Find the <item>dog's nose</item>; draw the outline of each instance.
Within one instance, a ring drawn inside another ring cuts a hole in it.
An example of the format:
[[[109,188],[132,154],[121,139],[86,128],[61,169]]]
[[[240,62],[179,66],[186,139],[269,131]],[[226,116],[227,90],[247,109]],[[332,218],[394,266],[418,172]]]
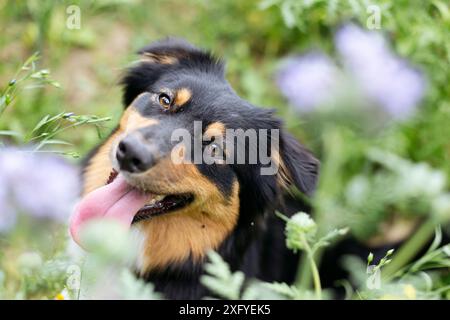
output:
[[[152,154],[146,147],[137,137],[131,135],[124,138],[119,144],[117,150],[116,156],[121,170],[127,171],[132,173],[136,173],[143,172],[150,168],[154,163],[154,158]]]

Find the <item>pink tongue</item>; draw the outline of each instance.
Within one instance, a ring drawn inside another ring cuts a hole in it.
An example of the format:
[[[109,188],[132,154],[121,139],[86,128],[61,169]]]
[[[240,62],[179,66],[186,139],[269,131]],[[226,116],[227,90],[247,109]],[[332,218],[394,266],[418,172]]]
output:
[[[123,177],[119,174],[113,182],[103,187],[99,188],[88,194],[78,203],[72,215],[70,223],[70,231],[73,238],[76,242],[80,244],[79,233],[81,227],[87,222],[92,219],[107,217],[108,218],[116,219],[128,227],[130,226],[135,215],[145,204],[151,195],[142,193],[128,185]]]

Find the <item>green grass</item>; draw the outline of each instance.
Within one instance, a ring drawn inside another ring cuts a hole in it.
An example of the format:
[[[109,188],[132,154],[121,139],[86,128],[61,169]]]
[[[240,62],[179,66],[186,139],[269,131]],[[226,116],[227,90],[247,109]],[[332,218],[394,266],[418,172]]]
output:
[[[365,26],[368,15],[365,8],[369,1],[333,1],[251,0],[247,1],[207,0],[168,1],[108,0],[96,2],[86,1],[10,1],[0,0],[0,24],[2,31],[0,42],[0,145],[33,145],[36,151],[60,153],[75,163],[114,128],[122,111],[121,90],[118,83],[123,72],[136,58],[135,51],[152,41],[171,35],[180,36],[225,58],[227,62],[227,77],[239,94],[257,106],[275,108],[291,132],[318,155],[322,162],[319,188],[312,202],[316,211],[317,239],[321,239],[334,229],[350,227],[350,233],[363,241],[376,234],[381,224],[393,215],[425,221],[419,231],[382,266],[390,282],[385,291],[375,293],[362,290],[348,293],[351,298],[411,297],[410,284],[416,298],[444,298],[449,296],[449,249],[434,244],[419,263],[410,260],[433,237],[449,231],[448,198],[450,175],[450,44],[447,37],[450,26],[450,7],[444,0],[424,1],[418,0],[372,1],[382,7],[381,31],[388,35],[396,52],[420,68],[427,78],[427,90],[418,114],[376,136],[363,136],[349,127],[337,125],[328,118],[313,125],[292,110],[275,85],[274,75],[283,57],[315,49],[336,56],[332,35],[342,23],[351,20]],[[38,246],[28,247],[30,228],[21,227],[10,235],[0,239],[0,298],[52,298],[66,287],[67,265],[72,264],[65,251],[64,226],[52,225],[58,240],[58,246],[47,249]],[[298,278],[301,285],[291,287],[281,284],[256,284],[254,290],[291,298],[328,296],[319,286],[320,280],[310,269],[320,264],[321,249],[317,248],[303,261]],[[437,193],[429,197],[397,191],[393,197],[386,196],[386,188],[407,183],[413,174],[423,169],[424,163],[428,171],[421,183],[426,186],[431,175],[441,175],[448,181]],[[212,256],[211,278],[204,280],[227,297],[239,298],[240,276],[230,272],[217,257]],[[128,297],[158,298],[152,291],[125,273],[120,278]],[[81,30],[66,29],[66,7],[76,3],[81,9]],[[361,187],[361,183],[368,187],[368,196],[358,203],[349,198],[354,186]],[[347,260],[355,278],[364,278],[366,262]],[[42,260],[25,255],[29,250],[39,253]],[[222,285],[229,280],[237,287],[224,290]],[[398,166],[383,162],[385,158],[394,159]],[[430,264],[442,270],[429,271]],[[250,289],[247,296],[255,297]],[[307,247],[315,247],[313,240]]]

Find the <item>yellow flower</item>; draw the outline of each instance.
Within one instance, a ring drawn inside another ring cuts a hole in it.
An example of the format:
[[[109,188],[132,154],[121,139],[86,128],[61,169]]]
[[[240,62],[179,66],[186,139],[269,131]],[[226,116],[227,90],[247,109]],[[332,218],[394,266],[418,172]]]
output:
[[[412,300],[416,299],[416,291],[414,287],[412,285],[408,284],[409,285],[405,285],[403,289],[403,292],[406,298]]]
[[[61,293],[59,293],[55,296],[54,300],[65,300],[65,296]]]

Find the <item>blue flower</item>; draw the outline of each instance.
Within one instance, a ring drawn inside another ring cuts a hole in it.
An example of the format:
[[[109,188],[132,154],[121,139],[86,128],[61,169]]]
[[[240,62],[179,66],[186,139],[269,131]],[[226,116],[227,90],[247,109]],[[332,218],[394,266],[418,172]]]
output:
[[[6,180],[4,176],[0,172],[0,229],[0,233],[8,230],[15,224],[16,220],[16,216],[14,210],[11,205],[9,199],[8,195],[8,191],[6,187]]]
[[[282,93],[297,110],[301,112],[317,111],[320,106],[340,106],[351,103],[362,111],[367,105],[372,108],[373,114],[378,114],[380,110],[391,118],[398,119],[403,119],[414,113],[424,94],[425,88],[425,78],[405,60],[397,56],[389,47],[386,40],[381,33],[366,31],[352,24],[343,27],[336,33],[335,40],[337,51],[342,61],[342,67],[338,66],[331,58],[321,53],[310,53],[287,60],[277,75],[277,83]],[[343,104],[334,103],[346,99]]]
[[[305,55],[293,57],[286,61],[280,70],[277,75],[277,84],[283,94],[288,98],[289,102],[301,112],[307,112],[312,110],[316,107],[326,103],[333,99],[337,89],[340,78],[340,71],[333,62],[332,60],[322,53],[309,53]]]
[[[335,44],[338,52],[342,58],[345,69],[352,75],[365,94],[394,118],[404,118],[412,114],[415,110],[424,94],[425,84],[423,76],[416,70],[409,65],[407,61],[395,55],[389,47],[387,41],[380,33],[363,30],[355,25],[350,24],[343,27],[336,33],[335,40]]]
[[[0,231],[10,228],[14,223],[17,213],[22,212],[39,219],[46,218],[61,222],[66,222],[78,197],[80,187],[78,170],[58,156],[35,153],[24,150],[7,148],[0,151],[0,182],[2,186],[0,193]]]

